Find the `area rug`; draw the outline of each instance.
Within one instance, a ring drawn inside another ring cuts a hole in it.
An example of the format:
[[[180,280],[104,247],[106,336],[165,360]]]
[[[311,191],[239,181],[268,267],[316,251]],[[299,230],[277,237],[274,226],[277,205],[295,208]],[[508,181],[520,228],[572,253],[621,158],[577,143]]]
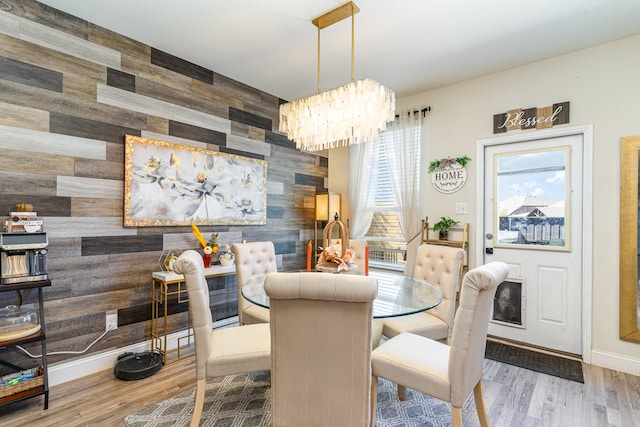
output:
[[[584,383],[582,363],[579,361],[530,350],[514,346],[493,341],[487,341],[485,357],[489,359],[538,372],[582,383]]]
[[[266,427],[271,425],[271,391],[269,383],[269,371],[246,374],[225,376],[208,381],[203,413],[200,427]],[[410,389],[406,389],[406,400],[402,402],[398,401],[395,384],[383,379],[379,379],[378,389],[377,418],[376,426],[381,427],[443,427],[451,425],[451,412],[448,404]],[[193,409],[193,390],[127,416],[124,421],[130,427],[176,427],[189,425]]]

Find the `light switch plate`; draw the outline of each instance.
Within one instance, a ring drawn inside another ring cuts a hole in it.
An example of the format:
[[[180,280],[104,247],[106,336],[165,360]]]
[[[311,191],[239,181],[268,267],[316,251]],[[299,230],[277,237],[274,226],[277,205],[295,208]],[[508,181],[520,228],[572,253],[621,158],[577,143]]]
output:
[[[468,204],[465,202],[457,202],[455,206],[455,210],[456,214],[468,214]]]

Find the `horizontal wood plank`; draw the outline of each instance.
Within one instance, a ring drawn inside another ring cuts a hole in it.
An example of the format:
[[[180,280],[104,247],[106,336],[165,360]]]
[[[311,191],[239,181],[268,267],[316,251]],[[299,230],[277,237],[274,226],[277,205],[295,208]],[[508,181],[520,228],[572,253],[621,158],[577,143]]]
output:
[[[267,224],[257,226],[201,226],[202,234],[218,233],[221,245],[245,241],[274,241],[278,251],[276,262],[279,268],[301,269],[305,261],[303,244],[313,226],[314,185],[295,183],[295,173],[316,177],[322,183],[326,182],[327,162],[314,153],[302,153],[277,130],[281,99],[210,70],[204,70],[183,60],[154,50],[150,46],[30,0],[0,2],[0,54],[6,71],[0,78],[0,147],[5,155],[0,165],[0,210],[13,211],[17,202],[30,202],[43,218],[49,242],[49,274],[53,284],[45,292],[45,313],[50,328],[49,349],[82,349],[103,333],[105,313],[114,309],[124,316],[120,328],[110,332],[83,355],[55,355],[49,362],[59,362],[115,347],[122,347],[149,339],[150,325],[147,315],[150,304],[151,272],[159,270],[163,250],[201,249],[189,227],[123,227],[124,136],[129,134],[267,161]],[[237,314],[236,277],[229,276],[210,282],[212,312],[216,319]],[[171,330],[184,329],[186,312],[170,315]],[[85,411],[73,419],[88,419]]]

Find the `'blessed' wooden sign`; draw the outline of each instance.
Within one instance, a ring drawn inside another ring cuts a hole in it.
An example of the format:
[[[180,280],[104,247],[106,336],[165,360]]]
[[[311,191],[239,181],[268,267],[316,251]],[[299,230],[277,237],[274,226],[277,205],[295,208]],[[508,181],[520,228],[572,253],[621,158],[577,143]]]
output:
[[[561,102],[547,107],[510,110],[504,113],[494,115],[493,120],[493,133],[504,133],[511,130],[540,129],[549,128],[555,125],[569,123],[569,102]]]

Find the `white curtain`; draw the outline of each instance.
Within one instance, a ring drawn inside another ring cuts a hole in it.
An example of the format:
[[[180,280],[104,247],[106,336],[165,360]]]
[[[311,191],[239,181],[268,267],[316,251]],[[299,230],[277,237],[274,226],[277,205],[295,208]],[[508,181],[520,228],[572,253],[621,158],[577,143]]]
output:
[[[397,171],[397,175],[391,180],[393,192],[398,210],[398,216],[403,234],[407,243],[407,258],[404,271],[405,275],[412,276],[415,264],[415,255],[420,242],[420,238],[413,238],[421,231],[419,182],[421,162],[419,155],[423,121],[423,113],[417,108],[405,111],[400,111],[395,121],[388,125],[387,130],[392,136],[392,148],[388,152],[388,160],[390,164],[390,169]]]
[[[366,142],[350,146],[350,169],[349,192],[349,200],[351,216],[349,226],[350,239],[363,239],[371,224],[374,213],[366,209],[367,203],[371,189],[376,188],[376,185],[370,185],[372,180],[376,179],[376,174],[371,172],[372,166],[378,164],[378,150],[370,149],[371,145],[377,143],[377,141]]]

